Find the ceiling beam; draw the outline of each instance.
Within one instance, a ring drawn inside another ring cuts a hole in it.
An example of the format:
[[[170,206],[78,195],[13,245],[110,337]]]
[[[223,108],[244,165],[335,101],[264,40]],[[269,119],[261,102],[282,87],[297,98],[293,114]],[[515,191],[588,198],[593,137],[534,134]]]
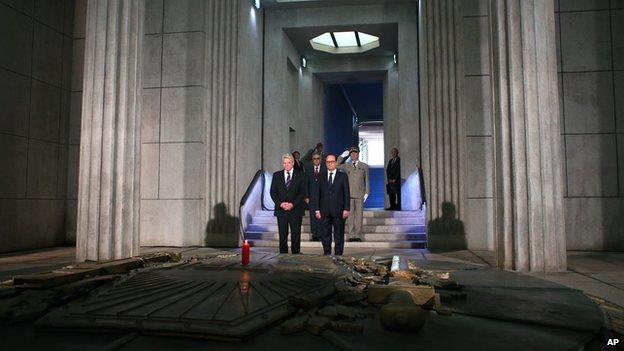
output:
[[[338,44],[334,34],[334,32],[330,32],[330,35],[334,44],[335,48],[338,48]]]

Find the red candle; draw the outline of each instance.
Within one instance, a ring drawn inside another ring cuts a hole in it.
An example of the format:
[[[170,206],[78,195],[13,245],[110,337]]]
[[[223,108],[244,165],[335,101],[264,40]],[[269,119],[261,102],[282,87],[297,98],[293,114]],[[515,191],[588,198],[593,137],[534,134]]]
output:
[[[245,240],[242,249],[242,264],[244,265],[248,265],[250,261],[250,246],[247,240]]]

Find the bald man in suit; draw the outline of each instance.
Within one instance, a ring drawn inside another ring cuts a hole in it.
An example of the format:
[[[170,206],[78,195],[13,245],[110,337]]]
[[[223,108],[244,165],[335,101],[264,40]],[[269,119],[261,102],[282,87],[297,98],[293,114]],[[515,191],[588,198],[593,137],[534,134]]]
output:
[[[336,168],[336,156],[329,153],[326,157],[326,171],[321,175],[318,185],[314,189],[310,197],[310,207],[314,212],[317,219],[321,221],[321,237],[324,254],[328,256],[331,252],[332,236],[332,228],[333,230],[333,238],[335,243],[334,252],[335,255],[342,255],[344,248],[344,222],[349,216],[350,205],[349,184],[347,175]]]

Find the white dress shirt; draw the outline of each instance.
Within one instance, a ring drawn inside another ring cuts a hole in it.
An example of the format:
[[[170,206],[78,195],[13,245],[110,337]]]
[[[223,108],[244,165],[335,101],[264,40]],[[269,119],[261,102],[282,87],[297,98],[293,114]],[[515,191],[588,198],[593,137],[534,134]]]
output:
[[[330,178],[330,174],[331,176],[332,182],[335,181],[335,176],[336,170],[332,171],[328,171],[328,177],[327,179],[329,183]]]
[[[289,171],[284,170],[284,182],[286,183],[288,179],[288,173],[290,173],[290,178],[292,182],[294,169],[292,169]]]

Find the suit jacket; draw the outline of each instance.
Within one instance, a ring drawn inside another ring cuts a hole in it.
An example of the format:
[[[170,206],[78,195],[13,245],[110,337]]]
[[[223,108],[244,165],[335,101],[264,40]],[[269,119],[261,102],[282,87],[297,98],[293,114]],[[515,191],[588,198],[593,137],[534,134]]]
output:
[[[370,194],[369,173],[369,167],[367,164],[360,161],[358,161],[355,168],[351,162],[341,164],[343,159],[340,155],[337,161],[339,165],[338,168],[347,173],[349,181],[350,193],[350,197],[355,199],[359,199],[363,198],[365,194]]]
[[[400,163],[400,158],[401,157],[397,156],[395,161],[392,159],[389,160],[386,170],[386,173],[387,179],[397,179],[397,180],[401,178]]]
[[[293,167],[294,169],[299,171],[304,172],[304,165],[302,161],[296,162],[298,161],[295,161]]]
[[[335,174],[334,180],[332,185],[329,184],[327,171],[321,174],[321,177],[315,190],[310,198],[310,206],[313,211],[320,210],[321,216],[326,218],[330,215],[334,217],[341,217],[344,210],[350,210],[350,196],[348,176],[343,172],[337,170]]]
[[[326,171],[326,167],[322,164],[321,163],[319,170],[319,174],[318,181],[316,178],[314,172],[314,166],[312,165],[306,169],[305,173],[307,185],[306,188],[307,192],[305,197],[310,198],[312,193],[314,192],[316,187],[318,186],[318,182]]]
[[[270,191],[271,197],[275,204],[274,215],[277,216],[283,216],[289,213],[296,215],[303,216],[305,209],[304,197],[306,193],[306,182],[304,173],[293,169],[290,186],[287,189],[285,182],[283,170],[278,171],[273,174]],[[283,202],[289,202],[293,204],[294,208],[290,211],[283,210],[279,205]]]

